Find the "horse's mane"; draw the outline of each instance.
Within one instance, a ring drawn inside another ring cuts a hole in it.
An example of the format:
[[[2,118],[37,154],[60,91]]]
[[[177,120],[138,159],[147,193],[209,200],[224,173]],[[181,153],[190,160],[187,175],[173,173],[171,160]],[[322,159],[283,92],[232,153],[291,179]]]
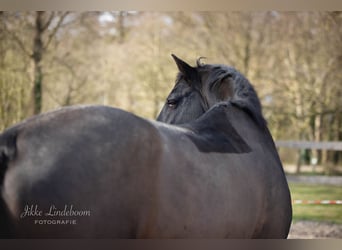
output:
[[[247,78],[234,68],[224,65],[204,64],[200,61],[204,57],[200,57],[197,61],[197,67],[199,71],[206,71],[210,72],[209,78],[207,80],[209,84],[213,82],[219,81],[228,76],[232,77],[233,81],[233,88],[234,94],[228,101],[234,105],[242,109],[249,114],[258,125],[263,128],[267,125],[265,120],[262,114],[262,109],[260,101],[258,97],[257,93],[252,85]]]

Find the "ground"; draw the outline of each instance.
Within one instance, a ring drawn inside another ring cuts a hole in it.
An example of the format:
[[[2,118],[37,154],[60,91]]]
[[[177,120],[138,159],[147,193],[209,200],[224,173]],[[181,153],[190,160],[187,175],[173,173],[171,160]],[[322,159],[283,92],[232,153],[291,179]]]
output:
[[[325,222],[303,221],[297,221],[292,224],[288,238],[291,239],[314,239],[321,238],[319,239],[330,238],[337,238],[341,239],[342,237],[342,225],[329,223]]]
[[[329,238],[342,239],[342,224],[338,223],[334,223],[322,221],[296,220],[298,221],[293,222],[291,226],[290,231],[288,238],[291,239],[325,239]],[[302,175],[300,176],[294,175],[295,169],[295,165],[284,165],[284,170],[288,173],[287,178],[290,184],[293,183],[300,183],[317,186],[327,185],[329,187],[338,187],[342,187],[342,176],[319,176],[315,175],[319,173],[324,173],[324,168],[317,166],[315,170],[317,172],[314,175],[312,171],[312,166],[302,166]],[[300,197],[306,193],[297,192],[301,190],[295,189],[296,193],[291,195]],[[329,193],[329,195],[324,193],[320,196],[324,196],[329,197],[334,194]],[[342,205],[337,205],[339,206],[334,208],[342,211]],[[310,193],[305,197],[302,198],[311,198]],[[342,199],[339,194],[337,199]],[[308,205],[307,209],[310,209],[310,205]],[[337,188],[335,188],[336,192]]]

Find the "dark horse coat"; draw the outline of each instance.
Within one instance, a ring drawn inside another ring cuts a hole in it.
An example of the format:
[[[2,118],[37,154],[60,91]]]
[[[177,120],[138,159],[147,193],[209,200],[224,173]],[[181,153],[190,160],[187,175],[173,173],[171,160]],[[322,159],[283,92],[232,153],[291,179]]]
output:
[[[158,118],[161,122],[147,120],[118,109],[102,106],[91,106],[69,107],[33,117],[6,130],[0,136],[0,177],[1,189],[0,212],[0,232],[2,237],[24,237],[49,238],[88,237],[125,238],[143,237],[166,238],[286,238],[291,224],[291,202],[287,182],[275,146],[260,112],[259,102],[250,106],[247,100],[257,98],[253,88],[237,78],[241,76],[237,71],[221,77],[229,68],[212,65],[198,65],[195,69],[174,56],[180,71],[175,86]],[[220,82],[228,82],[226,86],[220,86]]]

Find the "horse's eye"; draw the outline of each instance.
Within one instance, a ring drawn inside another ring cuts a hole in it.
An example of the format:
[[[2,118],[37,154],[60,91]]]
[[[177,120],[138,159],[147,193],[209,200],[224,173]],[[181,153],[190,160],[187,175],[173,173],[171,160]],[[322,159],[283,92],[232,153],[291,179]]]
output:
[[[177,107],[178,101],[179,100],[173,99],[168,99],[167,102],[168,107],[174,109]]]

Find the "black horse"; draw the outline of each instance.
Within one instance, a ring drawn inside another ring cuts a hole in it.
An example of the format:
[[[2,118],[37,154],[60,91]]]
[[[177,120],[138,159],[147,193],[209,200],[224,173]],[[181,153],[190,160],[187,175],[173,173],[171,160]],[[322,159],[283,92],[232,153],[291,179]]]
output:
[[[69,107],[33,117],[6,130],[0,136],[0,180],[1,188],[0,211],[0,237],[67,238],[93,237],[106,238],[287,238],[292,216],[290,193],[278,154],[261,112],[261,106],[255,91],[246,78],[234,69],[221,65],[203,65],[198,61],[196,68],[173,56],[180,71],[175,86],[158,118],[159,122],[147,120],[118,109],[101,106],[89,106]]]

